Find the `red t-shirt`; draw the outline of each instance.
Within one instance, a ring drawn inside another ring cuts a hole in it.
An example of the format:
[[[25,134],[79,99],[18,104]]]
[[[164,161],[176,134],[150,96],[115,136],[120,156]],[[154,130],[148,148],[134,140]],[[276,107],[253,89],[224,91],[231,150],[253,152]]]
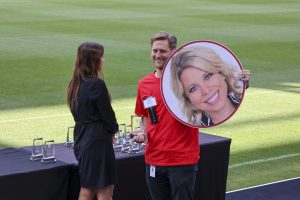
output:
[[[195,164],[198,162],[200,153],[198,137],[199,128],[193,128],[185,125],[176,120],[167,109],[162,98],[160,84],[160,78],[155,77],[154,72],[139,80],[135,112],[139,116],[144,116],[149,117],[147,109],[144,109],[143,100],[150,96],[155,97],[157,105],[155,107],[158,118],[158,124],[152,124],[150,118],[149,119],[146,127],[148,140],[145,152],[145,160],[147,164],[158,166],[167,166],[184,165]]]

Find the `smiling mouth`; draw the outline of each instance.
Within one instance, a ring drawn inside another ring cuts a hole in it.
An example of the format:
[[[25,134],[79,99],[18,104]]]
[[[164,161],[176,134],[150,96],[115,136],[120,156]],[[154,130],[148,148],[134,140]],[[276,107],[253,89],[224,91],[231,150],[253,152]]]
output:
[[[160,62],[164,62],[166,60],[164,59],[157,59],[154,61]]]
[[[219,91],[217,91],[214,95],[207,100],[206,99],[205,103],[212,104],[216,103],[218,99],[219,95]]]
[[[165,64],[165,60],[156,60],[155,63],[156,65],[161,67]]]

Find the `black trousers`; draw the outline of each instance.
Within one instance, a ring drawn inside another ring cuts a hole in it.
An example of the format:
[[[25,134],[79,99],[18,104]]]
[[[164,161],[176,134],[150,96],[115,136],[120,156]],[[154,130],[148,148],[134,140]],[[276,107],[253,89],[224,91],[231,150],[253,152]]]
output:
[[[171,166],[155,166],[155,177],[150,177],[150,165],[146,164],[146,179],[152,200],[193,200],[194,194],[194,189],[197,171],[197,164],[193,165]]]

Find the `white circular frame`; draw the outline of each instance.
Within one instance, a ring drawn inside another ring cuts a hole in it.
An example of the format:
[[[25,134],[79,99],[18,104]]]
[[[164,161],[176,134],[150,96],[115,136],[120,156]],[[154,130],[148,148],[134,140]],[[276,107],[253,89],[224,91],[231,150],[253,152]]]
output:
[[[229,119],[238,109],[243,99],[245,90],[245,85],[243,81],[239,81],[239,82],[243,88],[243,93],[238,106],[236,107],[234,112],[221,122],[217,124],[210,126],[196,126],[188,122],[187,118],[180,108],[180,103],[173,91],[170,84],[171,72],[170,67],[171,69],[171,60],[174,54],[178,52],[182,49],[187,47],[198,46],[211,48],[213,50],[220,56],[223,61],[233,67],[237,74],[243,69],[242,65],[239,60],[233,52],[229,49],[223,45],[217,42],[208,40],[196,40],[198,41],[193,41],[186,44],[175,50],[168,59],[165,64],[161,80],[161,90],[163,99],[166,106],[173,116],[182,123],[192,127],[199,128],[207,128],[219,125],[223,123]]]

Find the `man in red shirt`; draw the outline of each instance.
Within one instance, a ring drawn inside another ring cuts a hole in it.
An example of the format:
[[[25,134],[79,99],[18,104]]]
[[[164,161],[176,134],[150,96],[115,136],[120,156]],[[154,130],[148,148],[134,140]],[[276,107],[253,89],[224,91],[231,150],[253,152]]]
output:
[[[199,158],[199,147],[198,134],[199,130],[196,128],[192,128],[183,124],[178,121],[170,114],[165,105],[161,93],[160,80],[164,65],[171,53],[176,47],[177,40],[175,36],[166,32],[158,32],[151,39],[151,57],[156,70],[143,78],[138,83],[138,89],[136,103],[135,113],[143,119],[145,136],[139,135],[134,138],[138,141],[147,140],[145,153],[146,171],[146,178],[148,186],[152,199],[157,200],[183,200],[188,200],[193,199],[194,193],[194,188],[197,170],[197,165]]]

